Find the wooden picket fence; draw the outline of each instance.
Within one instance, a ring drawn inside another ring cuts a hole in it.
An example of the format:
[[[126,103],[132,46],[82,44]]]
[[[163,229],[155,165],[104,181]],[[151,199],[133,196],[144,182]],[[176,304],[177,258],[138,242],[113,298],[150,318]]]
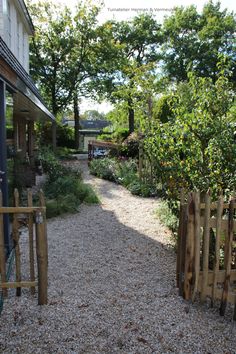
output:
[[[37,207],[33,206],[33,200],[32,191],[28,189],[27,196],[27,206],[21,207],[19,205],[19,194],[17,189],[14,190],[14,207],[2,207],[2,194],[0,190],[0,270],[1,276],[0,287],[2,290],[3,296],[6,298],[9,288],[16,288],[16,296],[21,296],[21,288],[30,288],[31,294],[35,294],[35,288],[38,287],[38,304],[41,305],[47,304],[48,253],[46,224],[46,211],[44,195],[42,191],[39,192],[39,206]],[[15,254],[15,281],[8,281],[7,277],[4,238],[4,221],[3,214],[12,214],[12,228],[13,250]],[[29,248],[28,253],[29,279],[25,280],[22,280],[22,266],[21,268],[22,253],[26,253],[25,248],[21,253],[20,238],[20,230],[23,224],[24,228],[24,232],[28,231],[28,244]],[[35,274],[35,267],[37,263],[37,277]]]
[[[211,202],[211,196],[209,192],[202,197],[199,192],[190,193],[186,199],[182,191],[180,206],[177,258],[177,285],[179,289],[179,293],[184,299],[194,301],[198,295],[202,303],[208,298],[210,298],[212,306],[219,302],[220,310],[220,315],[224,316],[228,302],[234,306],[233,320],[236,320],[236,200],[232,198],[227,204],[221,194],[216,202]]]

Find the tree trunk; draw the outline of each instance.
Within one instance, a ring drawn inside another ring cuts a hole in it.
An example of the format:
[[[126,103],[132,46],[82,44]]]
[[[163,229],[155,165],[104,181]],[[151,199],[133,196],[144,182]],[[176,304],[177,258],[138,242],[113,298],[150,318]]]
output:
[[[77,92],[74,96],[74,120],[75,124],[74,127],[74,131],[75,149],[79,150],[79,125],[80,119],[79,110],[78,101],[78,97]]]
[[[128,103],[128,107],[129,123],[129,132],[130,134],[134,132],[134,114],[133,103],[131,98],[129,98]]]

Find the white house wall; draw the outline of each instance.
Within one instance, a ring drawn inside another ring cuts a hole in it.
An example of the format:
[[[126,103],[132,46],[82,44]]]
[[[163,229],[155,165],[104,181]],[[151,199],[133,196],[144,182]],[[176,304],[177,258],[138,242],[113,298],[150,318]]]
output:
[[[22,15],[19,11],[16,5],[18,0],[0,0],[0,34],[3,39],[10,49],[15,56],[27,72],[29,72],[29,34],[25,25],[25,20],[22,19]]]
[[[0,35],[3,39],[4,28],[4,24],[3,9],[3,0],[0,0]]]

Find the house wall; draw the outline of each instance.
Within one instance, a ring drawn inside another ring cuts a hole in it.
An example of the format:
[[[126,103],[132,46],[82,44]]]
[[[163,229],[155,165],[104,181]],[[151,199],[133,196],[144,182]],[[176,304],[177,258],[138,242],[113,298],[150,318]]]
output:
[[[85,136],[84,138],[84,142],[83,151],[87,152],[88,150],[88,144],[90,140],[96,140],[97,138],[97,136]]]
[[[0,0],[0,33],[1,37],[4,31],[4,27],[3,12],[3,0]]]
[[[0,35],[11,50],[12,52],[27,72],[29,72],[29,35],[31,34],[31,30],[27,26],[27,19],[24,18],[24,14],[20,10],[19,0],[0,0]]]

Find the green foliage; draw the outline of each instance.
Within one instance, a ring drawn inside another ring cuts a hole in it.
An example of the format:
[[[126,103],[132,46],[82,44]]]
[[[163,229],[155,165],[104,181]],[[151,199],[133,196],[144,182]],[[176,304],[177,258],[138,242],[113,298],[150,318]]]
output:
[[[115,177],[116,161],[115,159],[105,158],[101,159],[93,159],[90,163],[89,168],[91,173],[96,176],[110,181],[115,181]]]
[[[148,197],[157,195],[157,192],[155,186],[147,182],[142,181],[138,178],[136,176],[136,179],[133,179],[129,185],[127,187],[130,192],[135,195],[138,195],[144,197]]]
[[[55,154],[58,159],[63,160],[75,160],[77,159],[75,155],[74,157],[74,154],[78,154],[81,153],[81,152],[75,149],[71,149],[66,147],[57,147]]]
[[[139,134],[134,132],[127,137],[122,144],[121,150],[120,153],[123,156],[131,158],[138,158],[139,150],[139,144],[141,137]]]
[[[159,98],[157,102],[155,102],[153,109],[153,117],[164,123],[168,122],[172,117],[173,119],[173,113],[172,109],[171,100],[172,96],[170,94],[168,95],[164,95]]]
[[[89,110],[85,111],[82,115],[81,113],[81,119],[96,120],[105,120],[105,113],[98,112],[97,110]]]
[[[168,202],[161,200],[157,210],[157,215],[162,224],[169,228],[172,232],[176,239],[178,228],[178,218],[175,214],[171,209]]]
[[[127,187],[135,180],[133,179],[137,179],[137,164],[135,160],[131,159],[127,160],[122,160],[122,159],[117,161],[115,172],[115,178],[114,178],[117,183],[121,184],[126,187]]]
[[[129,135],[129,129],[127,128],[120,127],[116,128],[112,135],[111,134],[112,139],[115,143],[119,143],[118,144],[123,142]]]
[[[65,147],[71,149],[75,148],[74,133],[74,132],[73,128],[65,126],[64,127],[61,123],[57,122],[57,132],[56,130],[57,146],[60,147]],[[52,138],[52,131],[51,122],[47,121],[49,122],[38,123],[36,128],[37,130],[37,134],[38,144],[42,146],[48,146],[51,144]]]
[[[120,117],[126,124],[129,128],[130,133],[134,131],[134,126],[138,127],[138,121],[135,125],[136,115],[136,106],[144,106],[143,102],[149,95],[151,83],[156,80],[156,74],[155,70],[160,57],[158,50],[162,41],[160,26],[152,16],[148,14],[140,14],[131,20],[118,22],[114,21],[109,21],[103,25],[103,31],[106,35],[106,42],[110,47],[110,51],[111,55],[116,54],[116,59],[111,62],[110,55],[106,56],[105,61],[109,70],[106,71],[102,77],[102,86],[101,90],[112,103],[117,103],[123,107],[118,109]],[[104,67],[104,59],[102,65]],[[116,115],[114,118],[117,119]]]
[[[224,53],[230,60],[234,68],[234,79],[235,77],[235,47],[236,19],[234,14],[220,8],[220,2],[213,3],[213,1],[210,1],[204,5],[201,15],[197,11],[196,6],[192,5],[187,7],[176,7],[172,15],[166,18],[163,24],[163,29],[164,43],[162,48],[162,52],[165,72],[171,80],[175,79],[179,82],[187,79],[187,73],[189,69],[193,71],[199,76],[206,77],[210,77],[215,81],[219,72],[217,65],[219,54]]]
[[[80,201],[76,199],[76,197],[72,195],[67,195],[63,196],[59,196],[55,199],[47,199],[46,204],[46,214],[47,218],[55,217],[62,214],[69,213],[74,213],[79,210]]]
[[[127,138],[129,134],[129,128],[117,127],[112,133],[108,134],[105,129],[106,129],[106,127],[103,131],[103,134],[99,135],[99,139],[102,140],[108,141],[112,141],[113,143],[120,144]],[[105,130],[105,133],[104,131]]]
[[[49,181],[52,182],[58,179],[67,175],[75,175],[77,179],[81,179],[81,175],[78,171],[74,171],[71,169],[62,165],[56,157],[54,153],[47,147],[43,147],[45,148],[41,148],[40,152],[38,154],[38,158],[41,162],[43,169],[43,171],[47,174],[48,178]]]
[[[201,78],[197,77],[192,73],[189,74],[189,83],[179,85],[173,96],[173,117],[171,121],[165,123],[155,120],[151,121],[151,130],[149,125],[149,131],[145,140],[146,149],[154,162],[155,173],[165,187],[170,197],[176,198],[181,187],[191,190],[196,188],[203,192],[212,187],[214,193],[220,190],[234,190],[236,185],[235,171],[236,151],[236,147],[234,135],[235,128],[235,116],[231,113],[234,105],[233,100],[234,94],[223,68],[216,82],[209,78]]]
[[[74,129],[70,127],[66,127],[58,124],[57,127],[57,146],[60,147],[64,147],[72,149],[75,148],[74,133]]]
[[[156,193],[154,186],[147,183],[141,181],[138,176],[137,171],[137,164],[135,160],[131,159],[126,160],[122,158],[105,158],[103,159],[93,159],[90,163],[89,167],[92,174],[98,177],[114,182],[118,183],[122,185],[128,189],[133,194],[145,197],[154,196]]]
[[[47,217],[51,217],[66,213],[70,213],[78,211],[78,207],[83,203],[93,204],[99,202],[98,198],[90,186],[83,183],[80,172],[71,169],[61,165],[61,164],[56,157],[47,147],[41,150],[39,155],[44,171],[47,175],[47,180],[43,187],[47,200]]]

